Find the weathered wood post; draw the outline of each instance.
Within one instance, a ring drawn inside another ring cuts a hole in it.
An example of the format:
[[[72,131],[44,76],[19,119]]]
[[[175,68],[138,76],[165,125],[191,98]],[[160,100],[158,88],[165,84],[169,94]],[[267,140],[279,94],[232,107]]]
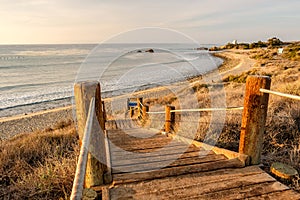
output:
[[[105,105],[104,101],[102,101],[102,110],[103,114],[102,112],[103,116],[103,123],[104,121],[103,126],[103,130],[107,129],[105,128],[105,124],[107,120],[106,112]]]
[[[140,118],[144,115],[142,114],[143,108],[143,98],[137,98],[137,104],[138,112],[138,116],[136,117]]]
[[[142,117],[143,121],[146,121],[148,118],[148,113],[146,112],[149,112],[149,106],[147,105],[143,105],[142,110]]]
[[[246,88],[244,100],[244,106],[240,137],[239,152],[250,156],[250,164],[255,165],[260,163],[260,160],[263,143],[263,137],[265,130],[265,125],[267,113],[269,95],[264,93],[260,92],[260,88],[266,89],[270,89],[271,79],[267,76],[248,76],[246,83]]]
[[[171,112],[171,110],[175,110],[175,108],[176,107],[167,105],[165,108],[165,132],[169,133],[171,130],[174,124],[175,117],[175,113]]]
[[[131,119],[134,115],[134,108],[133,107],[129,107],[129,113]]]
[[[74,91],[76,107],[76,113],[78,130],[80,145],[82,140],[87,119],[89,107],[90,100],[95,96],[95,113],[99,123],[100,127],[104,130],[104,123],[102,107],[100,87],[100,83],[96,81],[90,81],[86,82],[79,82],[74,85]],[[101,163],[89,152],[88,157],[86,169],[85,186],[87,188],[103,184],[103,175],[106,169],[105,165]],[[98,153],[104,153],[103,151]],[[97,133],[91,133],[94,134],[99,134]]]

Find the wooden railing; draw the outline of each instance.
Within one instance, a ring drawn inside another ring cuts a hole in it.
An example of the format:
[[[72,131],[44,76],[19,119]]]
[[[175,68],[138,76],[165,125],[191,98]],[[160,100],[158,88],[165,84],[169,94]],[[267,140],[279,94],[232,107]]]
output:
[[[111,175],[109,145],[107,138],[107,134],[105,130],[105,121],[106,116],[103,101],[101,101],[100,83],[96,81],[92,81],[90,82],[81,82],[75,84],[74,88],[76,107],[77,128],[79,137],[79,143],[81,147],[78,163],[74,180],[71,199],[81,199],[82,192],[83,188],[89,188],[109,183],[112,181]]]
[[[95,99],[94,96],[91,100],[88,113],[86,124],[83,137],[79,156],[76,171],[72,189],[72,193],[70,199],[81,199],[82,197],[84,183],[86,172],[86,168],[88,156],[88,150],[90,142],[91,135],[93,122],[93,118],[95,110]]]
[[[100,82],[84,82],[75,84],[74,91],[75,91],[76,111],[78,132],[81,146],[81,150],[77,169],[73,187],[74,191],[73,199],[77,199],[78,194],[82,192],[84,178],[84,187],[88,188],[112,182],[111,173],[108,141],[105,126],[106,117],[103,100],[101,102]],[[248,76],[246,83],[246,89],[244,99],[244,105],[237,107],[215,108],[204,108],[176,110],[174,106],[170,105],[165,106],[165,111],[149,112],[149,106],[144,104],[142,98],[136,98],[136,108],[130,108],[130,116],[133,116],[131,112],[137,112],[136,117],[144,122],[148,119],[150,114],[164,114],[164,131],[168,133],[172,131],[175,123],[175,113],[192,112],[203,112],[223,110],[243,110],[240,138],[239,149],[240,155],[249,155],[250,161],[246,164],[254,165],[259,164],[261,154],[267,114],[269,94],[273,94],[299,100],[299,96],[281,93],[270,90],[271,81],[270,77],[264,76]],[[100,151],[105,158],[106,164],[102,163],[98,160],[88,151],[87,145],[89,145],[89,134],[98,134],[102,135],[99,146],[101,146]],[[100,128],[95,128],[91,130],[91,115],[93,114]]]
[[[186,109],[177,110],[172,106],[166,106],[164,111],[146,112],[149,114],[165,114],[165,124],[164,126],[165,132],[169,132],[173,129],[173,125],[176,123],[174,113],[193,112],[200,112],[234,110],[243,110],[241,130],[240,136],[239,153],[244,154],[250,156],[250,164],[253,165],[259,164],[261,161],[260,157],[261,155],[263,141],[263,137],[265,130],[266,116],[267,118],[268,102],[269,94],[272,94],[293,99],[300,100],[300,97],[295,95],[286,94],[270,90],[271,81],[270,77],[264,76],[248,76],[246,83],[246,87],[244,99],[244,106],[235,107],[217,108],[208,108]]]

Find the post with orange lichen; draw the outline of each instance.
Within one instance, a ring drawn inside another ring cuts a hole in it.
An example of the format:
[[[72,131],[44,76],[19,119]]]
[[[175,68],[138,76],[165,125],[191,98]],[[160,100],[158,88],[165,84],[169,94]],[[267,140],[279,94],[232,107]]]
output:
[[[240,137],[239,152],[240,153],[250,156],[250,164],[255,165],[260,163],[260,160],[263,143],[263,137],[265,130],[265,125],[267,113],[268,105],[268,101],[269,95],[265,93],[259,91],[261,88],[266,89],[270,89],[271,79],[267,76],[248,76],[246,83],[246,88],[244,100],[244,106],[242,122]]]
[[[173,112],[171,112],[171,110],[175,110],[175,107],[173,106],[169,106],[169,105],[165,107],[165,132],[169,133],[171,130],[174,124],[175,117],[175,113]]]

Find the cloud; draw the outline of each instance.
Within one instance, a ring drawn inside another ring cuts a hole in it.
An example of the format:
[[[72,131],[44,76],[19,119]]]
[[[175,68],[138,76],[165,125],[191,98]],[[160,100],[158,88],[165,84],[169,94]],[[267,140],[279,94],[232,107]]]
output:
[[[296,25],[299,20],[300,16],[299,12],[300,4],[298,0],[283,1],[275,0],[267,0],[263,1],[259,0],[246,1],[234,0],[191,0],[181,1],[167,0],[163,1],[159,0],[146,1],[130,0],[116,0],[112,1],[106,0],[88,0],[84,1],[76,0],[18,0],[14,1],[6,0],[0,0],[0,26],[7,28],[0,32],[0,37],[8,41],[20,41],[45,42],[59,42],[72,39],[75,42],[85,42],[87,37],[91,41],[99,41],[119,32],[139,27],[158,26],[175,29],[189,34],[197,39],[198,35],[209,34],[204,37],[211,41],[215,40],[214,35],[225,32],[232,37],[242,34],[247,38],[251,38],[251,35],[271,33],[283,33],[275,26],[280,24],[281,28],[293,37],[300,32],[300,28]],[[33,32],[38,32],[43,35],[37,41],[36,37],[30,36]],[[19,34],[21,31],[23,35]]]

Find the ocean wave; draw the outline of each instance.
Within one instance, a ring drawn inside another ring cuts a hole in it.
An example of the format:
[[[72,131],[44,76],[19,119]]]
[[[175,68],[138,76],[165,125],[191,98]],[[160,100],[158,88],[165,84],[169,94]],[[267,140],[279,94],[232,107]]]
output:
[[[0,47],[0,89],[1,93],[0,98],[0,111],[8,109],[17,109],[22,106],[31,105],[67,99],[73,97],[73,81],[76,77],[76,73],[83,76],[88,79],[95,80],[100,79],[102,91],[104,97],[116,96],[122,94],[133,91],[145,89],[180,81],[208,71],[212,68],[211,61],[206,58],[206,54],[181,46],[169,46],[169,44],[162,45],[162,49],[170,48],[166,51],[157,51],[153,54],[149,53],[127,53],[125,49],[136,49],[147,45],[127,46],[116,44],[106,44],[102,50],[103,54],[98,55],[88,55],[85,61],[85,56],[95,45],[87,46],[49,45],[29,46],[31,45]],[[103,65],[109,63],[108,69],[101,75],[92,72],[103,69]],[[78,67],[85,63],[89,68],[77,72]],[[110,63],[115,57],[121,52],[125,52],[123,56]],[[11,57],[12,59],[5,58]]]
[[[47,67],[57,67],[61,66],[62,67],[68,65],[72,65],[77,66],[79,67],[83,60],[84,59],[73,62],[66,62],[54,63],[56,62],[44,64],[38,63],[40,64],[26,63],[22,63],[18,65],[0,65],[0,69],[2,70],[11,69],[30,68],[30,69],[34,68]]]
[[[68,87],[62,88],[56,87],[58,88],[46,88],[42,90],[38,90],[31,92],[17,93],[19,94],[12,93],[4,94],[0,96],[0,110],[17,107],[19,106],[30,105],[39,103],[52,101],[60,99],[68,98],[72,96],[73,96],[73,91],[72,87]]]
[[[68,96],[60,98],[55,98],[42,101],[38,101],[29,103],[25,103],[12,106],[10,106],[2,108],[0,106],[0,111],[6,110],[9,109],[22,107],[24,106],[35,105],[43,103],[51,102],[61,100],[66,100],[74,97],[72,96]]]
[[[70,82],[68,81],[53,81],[51,82],[47,82],[37,83],[33,83],[21,84],[11,85],[0,87],[0,91],[10,90],[13,89],[17,89],[15,88],[19,89],[33,87],[52,86],[50,85],[66,84]]]

